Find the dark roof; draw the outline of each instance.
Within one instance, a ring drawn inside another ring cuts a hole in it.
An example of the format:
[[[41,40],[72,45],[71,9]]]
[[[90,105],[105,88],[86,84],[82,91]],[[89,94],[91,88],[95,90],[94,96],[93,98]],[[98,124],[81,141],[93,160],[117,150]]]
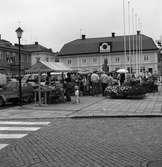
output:
[[[3,39],[2,39],[0,41],[0,46],[9,46],[9,47],[13,44],[8,41]]]
[[[105,42],[111,43],[111,52],[124,52],[124,36],[116,36],[114,37],[109,37],[95,38],[77,39],[68,43],[63,46],[59,53],[59,56],[64,55],[82,54],[95,53],[99,53],[99,47],[100,43]],[[142,49],[145,50],[158,50],[158,49],[153,40],[149,37],[145,35],[142,34],[138,35],[130,35],[131,50],[133,47],[133,37],[134,39],[134,48],[136,48],[136,37],[139,39],[138,37],[141,36],[142,42]],[[129,46],[129,36],[126,36],[126,46],[128,52]],[[139,41],[138,39],[137,42],[137,46],[139,45]]]
[[[35,44],[22,45],[21,43],[21,51],[28,52],[26,53],[35,52],[44,52],[53,53],[52,49],[48,48],[45,47],[41,45],[37,42],[35,42]],[[9,49],[13,49],[18,51],[18,49],[19,45],[17,44],[14,45],[10,42],[6,40],[2,39],[0,39],[0,48]]]
[[[23,45],[23,49],[24,49],[30,52],[48,52],[52,53],[52,49],[47,48],[41,45],[37,42],[34,43],[36,44],[27,44],[29,45],[25,44],[27,45]]]
[[[2,48],[8,50],[16,50],[18,53],[18,45],[14,45],[10,42],[6,40],[2,39],[0,41],[0,48]],[[21,47],[21,51],[23,51],[28,52],[22,48]]]

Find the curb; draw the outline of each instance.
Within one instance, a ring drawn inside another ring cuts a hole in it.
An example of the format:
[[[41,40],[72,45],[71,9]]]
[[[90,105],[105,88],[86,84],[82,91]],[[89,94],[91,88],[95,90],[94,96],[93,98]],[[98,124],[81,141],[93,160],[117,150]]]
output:
[[[26,118],[28,117],[20,118],[0,118],[0,121],[13,120],[17,121],[18,120],[30,120],[28,119],[33,120],[41,120],[48,119],[46,120],[55,119],[69,119],[71,118],[64,116],[66,117],[44,117],[41,118],[39,117],[40,118],[36,117],[28,118],[30,117]]]
[[[126,115],[99,115],[85,116],[87,115],[83,116],[69,116],[69,118],[74,119],[81,119],[86,118],[84,119],[88,118],[86,119],[93,118],[91,119],[100,118],[136,118],[137,116],[137,118],[141,117],[148,118],[158,117],[162,117],[162,114],[139,114],[141,115],[137,114],[128,114]]]
[[[0,120],[29,120],[27,119],[35,120],[50,119],[95,119],[110,118],[151,118],[162,117],[162,114],[157,114],[153,115],[154,114],[150,115],[105,115],[107,116],[102,115],[86,116],[66,116],[50,117],[25,117],[9,118],[0,118]]]

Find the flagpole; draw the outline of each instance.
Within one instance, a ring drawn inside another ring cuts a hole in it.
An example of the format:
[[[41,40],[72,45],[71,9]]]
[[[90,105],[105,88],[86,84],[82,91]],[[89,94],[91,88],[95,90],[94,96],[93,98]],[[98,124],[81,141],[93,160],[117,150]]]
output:
[[[140,21],[140,26],[141,34],[140,38],[141,42],[140,41],[141,47],[140,45],[141,51],[140,53],[141,57],[143,57],[142,46],[143,48],[142,43],[142,23]]]
[[[139,64],[139,70],[141,71],[142,70],[143,73],[143,67],[141,70],[141,66],[140,68],[141,64],[141,57],[140,52],[141,54],[140,49],[141,43],[140,38],[140,34],[139,32],[138,38],[138,42],[139,42],[138,46],[138,50]],[[138,28],[140,31],[140,18],[138,18]]]
[[[136,46],[135,49],[136,53],[135,54],[136,63],[136,67],[137,77],[139,75],[138,62],[138,55],[137,48],[138,50],[137,43],[137,14],[135,14],[135,26],[136,34],[136,38],[135,43],[136,41],[135,46]]]
[[[130,1],[128,1],[128,19],[129,33],[129,46],[128,44],[129,48],[129,61],[130,63],[129,62],[130,68],[130,73],[132,73],[132,68],[131,55],[131,49],[130,36]]]
[[[132,38],[133,42],[132,54],[133,60],[134,60],[134,56],[135,58],[134,53],[134,8],[132,8],[132,33],[133,37],[132,35],[133,40]],[[135,62],[134,67],[134,69],[136,69],[136,61],[134,61],[132,62]],[[135,71],[135,72],[136,72],[137,71]]]
[[[125,0],[123,0],[123,24],[124,38],[124,42],[123,40],[124,44],[124,60],[125,70],[126,68],[126,38],[125,34],[126,36],[125,31]]]

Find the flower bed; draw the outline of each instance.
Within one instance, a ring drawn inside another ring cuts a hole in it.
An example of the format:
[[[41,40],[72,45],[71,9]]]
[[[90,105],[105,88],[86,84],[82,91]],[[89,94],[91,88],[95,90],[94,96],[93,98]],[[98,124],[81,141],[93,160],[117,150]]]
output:
[[[132,86],[121,86],[116,85],[112,86],[108,86],[105,90],[105,92],[106,96],[110,96],[112,98],[143,98],[145,96],[146,92],[144,87],[140,85]]]

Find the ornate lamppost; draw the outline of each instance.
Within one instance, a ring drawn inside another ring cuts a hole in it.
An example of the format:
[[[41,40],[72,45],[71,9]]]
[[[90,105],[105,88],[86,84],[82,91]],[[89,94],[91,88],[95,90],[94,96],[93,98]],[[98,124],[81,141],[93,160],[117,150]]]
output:
[[[23,30],[19,27],[18,27],[15,32],[17,33],[18,42],[19,46],[19,64],[18,65],[19,69],[18,67],[19,71],[19,106],[22,106],[22,94],[21,79],[21,60],[20,45],[20,40],[22,36]]]

